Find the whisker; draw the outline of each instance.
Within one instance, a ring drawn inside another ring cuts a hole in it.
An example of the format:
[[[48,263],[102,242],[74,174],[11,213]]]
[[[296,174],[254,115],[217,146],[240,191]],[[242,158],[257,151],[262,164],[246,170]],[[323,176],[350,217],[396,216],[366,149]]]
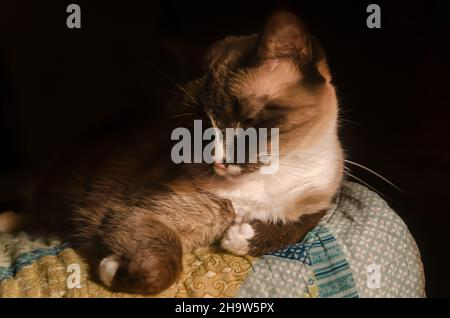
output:
[[[183,92],[189,97],[190,97],[193,102],[196,103],[196,99],[181,85],[177,82],[171,77],[153,64],[149,64],[149,65],[164,77],[172,83],[179,89]]]
[[[373,174],[381,179],[393,187],[397,190],[404,194],[406,194],[407,193],[397,186],[392,182],[378,173],[361,164],[345,159],[343,160],[346,162],[352,164],[365,170]]]
[[[362,126],[361,124],[355,121],[350,120],[342,118],[339,118],[339,122],[344,122],[353,124],[357,126]]]
[[[180,92],[169,89],[157,87],[151,86],[145,84],[141,86],[143,87],[141,88],[152,90],[156,90],[164,92],[175,95],[179,96],[183,96],[182,95]]]
[[[207,175],[209,173],[213,173],[212,169],[208,169],[207,167],[206,171],[205,171],[201,173],[192,180],[192,182],[195,182],[196,181],[203,176]]]
[[[381,196],[386,198],[390,199],[390,198],[382,193],[372,186],[368,184],[368,183],[352,174],[348,172],[345,172],[345,174],[353,178],[364,185],[372,190]]]
[[[196,105],[185,102],[181,102],[180,104],[184,106],[191,107],[191,108],[195,108],[195,106]]]
[[[182,113],[184,114],[180,114],[169,117],[164,120],[170,120],[182,117],[192,117],[197,115],[194,113]]]

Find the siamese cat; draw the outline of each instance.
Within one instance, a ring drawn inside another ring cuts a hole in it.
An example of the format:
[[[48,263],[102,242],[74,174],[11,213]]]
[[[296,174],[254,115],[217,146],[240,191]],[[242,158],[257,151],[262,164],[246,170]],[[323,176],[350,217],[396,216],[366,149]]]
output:
[[[85,251],[95,277],[114,291],[154,294],[166,289],[177,280],[182,269],[182,254],[201,246],[208,246],[216,242],[225,251],[238,255],[261,255],[297,242],[318,223],[331,204],[343,176],[343,154],[338,137],[338,103],[323,49],[298,18],[290,12],[278,11],[269,17],[263,30],[258,34],[228,37],[214,44],[206,54],[203,75],[179,88],[184,97],[178,103],[190,106],[196,119],[201,119],[206,126],[224,131],[228,128],[279,128],[277,154],[270,147],[264,155],[266,159],[236,164],[226,163],[223,157],[226,142],[215,146],[213,163],[174,164],[169,158],[170,131],[164,134],[165,126],[129,139],[95,146],[75,155],[60,168],[54,166],[37,186],[28,208],[30,215],[38,216],[29,220],[31,225],[41,223],[46,227],[66,228],[63,233],[70,233],[69,240]],[[278,157],[279,167],[274,174],[262,174],[260,170],[274,154]],[[12,222],[10,214],[0,222]]]

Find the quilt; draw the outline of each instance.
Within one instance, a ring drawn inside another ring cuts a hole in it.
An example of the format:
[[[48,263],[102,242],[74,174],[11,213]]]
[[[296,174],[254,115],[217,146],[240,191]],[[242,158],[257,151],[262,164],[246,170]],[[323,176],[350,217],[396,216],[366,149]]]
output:
[[[346,181],[337,196],[336,204],[330,209],[320,222],[302,241],[261,257],[241,257],[208,248],[201,248],[183,257],[184,269],[180,279],[165,291],[151,297],[275,297],[297,297],[301,298],[336,297],[354,298],[359,297],[425,297],[425,279],[419,250],[406,225],[379,195],[359,184]],[[146,295],[115,293],[95,282],[89,276],[88,267],[75,248],[52,237],[32,237],[23,232],[12,234],[0,234],[0,297],[150,297]]]

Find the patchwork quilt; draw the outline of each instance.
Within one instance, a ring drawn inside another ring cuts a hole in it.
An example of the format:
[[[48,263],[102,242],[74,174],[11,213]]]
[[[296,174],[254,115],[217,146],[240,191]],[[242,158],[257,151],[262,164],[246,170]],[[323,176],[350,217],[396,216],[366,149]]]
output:
[[[376,193],[356,183],[345,182],[337,198],[336,204],[324,217],[319,225],[310,232],[302,241],[270,254],[259,257],[240,257],[206,248],[199,249],[184,256],[184,271],[178,282],[156,297],[382,297],[425,297],[423,267],[417,245],[403,222]],[[90,279],[86,264],[73,247],[50,237],[30,237],[24,232],[15,234],[0,234],[0,297],[141,297],[145,296],[112,292]]]

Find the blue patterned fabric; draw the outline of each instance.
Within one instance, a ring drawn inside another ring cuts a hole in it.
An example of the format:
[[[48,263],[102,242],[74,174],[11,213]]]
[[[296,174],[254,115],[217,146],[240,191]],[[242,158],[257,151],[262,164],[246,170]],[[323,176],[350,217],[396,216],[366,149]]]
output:
[[[14,275],[22,269],[22,268],[31,264],[42,257],[47,256],[52,256],[56,255],[64,249],[70,246],[67,244],[62,244],[55,247],[47,248],[43,248],[37,249],[27,253],[21,254],[15,261],[13,266],[0,266],[0,281],[10,278],[16,276]]]
[[[301,242],[264,256],[257,260],[250,275],[243,283],[239,292],[240,297],[425,297],[425,279],[419,250],[407,227],[397,214],[375,193],[363,186],[352,182],[344,182],[334,208],[330,209],[318,226],[309,233]]]
[[[239,296],[244,297],[349,297],[358,297],[355,281],[345,256],[338,242],[326,227],[318,226],[305,237],[300,243],[291,245],[282,250],[264,256],[254,264],[254,270],[240,288]]]

